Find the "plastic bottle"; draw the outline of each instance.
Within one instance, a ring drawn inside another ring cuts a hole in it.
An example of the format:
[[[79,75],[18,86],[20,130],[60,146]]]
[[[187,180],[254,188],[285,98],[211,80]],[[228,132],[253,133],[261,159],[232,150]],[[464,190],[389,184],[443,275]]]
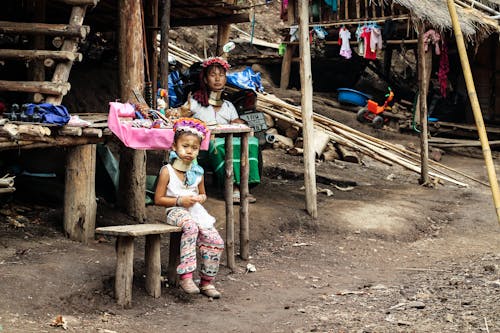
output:
[[[35,106],[34,112],[32,116],[32,121],[35,123],[40,123],[42,122],[42,118],[40,112],[40,108],[39,106]]]
[[[27,122],[28,120],[28,115],[26,113],[27,105],[25,104],[23,104],[21,109],[21,113],[19,119],[23,122]]]
[[[8,115],[7,113],[7,118],[11,121],[16,121],[18,120],[18,116],[17,114],[19,111],[19,105],[17,104],[12,104],[11,109],[11,111]]]

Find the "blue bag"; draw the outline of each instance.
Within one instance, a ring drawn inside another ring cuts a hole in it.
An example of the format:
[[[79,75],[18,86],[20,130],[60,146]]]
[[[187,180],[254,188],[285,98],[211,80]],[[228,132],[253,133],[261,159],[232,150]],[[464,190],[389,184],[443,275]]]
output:
[[[168,91],[169,107],[178,107],[184,103],[184,97],[183,82],[180,76],[178,71],[173,71],[169,73],[168,80]]]
[[[65,125],[70,119],[70,115],[66,107],[62,105],[56,105],[49,103],[35,104],[31,103],[27,104],[26,115],[31,116],[33,115],[36,106],[40,107],[39,108],[39,113],[41,117],[43,123],[48,123],[61,125]]]
[[[261,73],[255,73],[250,67],[246,67],[243,71],[239,72],[235,72],[227,74],[227,82],[235,86],[245,89],[249,89],[260,92],[264,92],[264,88],[261,82]]]

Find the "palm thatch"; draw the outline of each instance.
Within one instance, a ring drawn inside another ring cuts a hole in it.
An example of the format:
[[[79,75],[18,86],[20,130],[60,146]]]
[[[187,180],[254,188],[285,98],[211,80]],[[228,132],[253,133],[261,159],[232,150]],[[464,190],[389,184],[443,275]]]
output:
[[[448,9],[446,0],[393,0],[394,3],[402,6],[408,9],[413,21],[417,22],[420,21],[430,25],[437,30],[443,31],[452,30],[452,25]],[[500,31],[498,21],[489,17],[484,13],[474,8],[465,8],[457,5],[457,10],[463,35],[470,41],[478,41],[488,36],[492,33]],[[488,0],[488,2],[498,4],[500,0]]]

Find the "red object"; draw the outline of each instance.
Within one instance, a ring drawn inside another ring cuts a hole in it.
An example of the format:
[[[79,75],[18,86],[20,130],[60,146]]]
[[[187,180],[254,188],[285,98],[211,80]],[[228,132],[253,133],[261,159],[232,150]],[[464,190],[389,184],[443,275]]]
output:
[[[6,105],[2,102],[0,102],[0,114],[4,113],[6,109]]]

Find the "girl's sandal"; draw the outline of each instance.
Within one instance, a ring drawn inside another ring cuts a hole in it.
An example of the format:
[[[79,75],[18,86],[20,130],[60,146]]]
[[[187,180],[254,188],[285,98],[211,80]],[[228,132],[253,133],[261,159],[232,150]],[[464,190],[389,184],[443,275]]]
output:
[[[220,292],[216,290],[215,286],[211,284],[207,284],[209,285],[201,286],[200,289],[201,293],[208,297],[212,298],[217,299],[221,297],[221,293]]]
[[[188,294],[196,294],[200,293],[200,289],[199,289],[191,278],[185,278],[187,279],[182,279],[179,281],[179,285],[184,292]]]

